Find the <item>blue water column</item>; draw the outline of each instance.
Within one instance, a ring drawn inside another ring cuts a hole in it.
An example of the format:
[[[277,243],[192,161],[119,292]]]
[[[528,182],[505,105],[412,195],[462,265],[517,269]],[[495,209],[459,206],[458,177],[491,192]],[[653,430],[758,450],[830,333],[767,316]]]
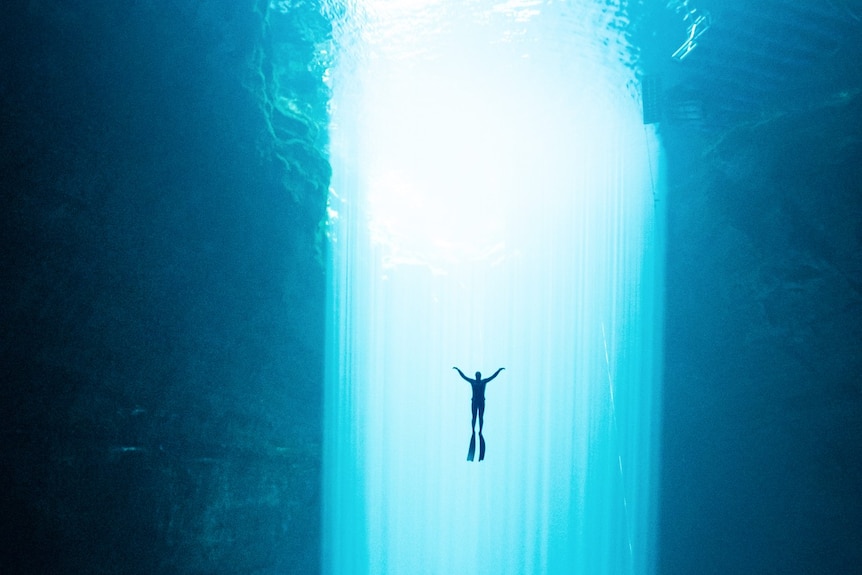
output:
[[[368,0],[337,14],[337,65],[332,71],[332,182],[329,229],[331,242],[326,401],[323,571],[329,574],[647,574],[653,571],[662,336],[662,169],[655,133],[643,126],[636,79],[624,39],[625,15],[613,6],[583,0],[567,3],[406,0],[397,2]],[[471,432],[471,388],[452,367],[485,376],[506,367],[486,388],[485,460],[466,461]]]

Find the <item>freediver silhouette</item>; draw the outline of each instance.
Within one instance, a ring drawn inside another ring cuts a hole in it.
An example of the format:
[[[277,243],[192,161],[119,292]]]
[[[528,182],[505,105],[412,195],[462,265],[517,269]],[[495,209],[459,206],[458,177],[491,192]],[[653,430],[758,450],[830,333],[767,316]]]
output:
[[[484,393],[487,383],[497,377],[501,371],[506,368],[501,367],[491,376],[483,380],[480,372],[476,371],[475,379],[468,378],[458,367],[453,367],[460,375],[463,379],[471,384],[473,394],[471,403],[472,415],[472,434],[467,459],[469,461],[474,461],[476,441],[475,429],[477,414],[479,421],[479,428],[480,450],[479,461],[484,460],[485,448],[485,441],[482,434],[485,405],[485,398]]]

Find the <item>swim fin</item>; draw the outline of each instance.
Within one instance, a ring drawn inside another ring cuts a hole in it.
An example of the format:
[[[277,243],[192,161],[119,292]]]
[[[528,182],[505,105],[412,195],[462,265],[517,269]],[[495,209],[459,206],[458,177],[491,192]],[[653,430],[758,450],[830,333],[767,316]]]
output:
[[[485,455],[485,441],[483,436],[481,432],[479,434],[480,446],[479,457],[478,461],[482,461],[484,459]]]
[[[472,461],[474,460],[476,445],[476,437],[474,432],[471,438],[467,458],[468,461]]]

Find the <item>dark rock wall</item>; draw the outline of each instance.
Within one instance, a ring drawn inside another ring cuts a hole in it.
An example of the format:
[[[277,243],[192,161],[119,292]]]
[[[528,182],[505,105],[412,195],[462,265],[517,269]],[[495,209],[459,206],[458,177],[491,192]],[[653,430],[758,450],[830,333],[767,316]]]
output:
[[[663,84],[661,135],[668,159],[665,369],[657,572],[663,575],[718,574],[853,574],[862,566],[862,310],[862,54],[862,28],[857,1],[785,2],[778,0],[691,0],[684,2],[644,3],[644,14],[635,28],[643,70]],[[684,16],[711,15],[710,26],[683,62],[669,57],[686,37]]]
[[[797,573],[816,574],[853,574],[862,566],[862,352],[862,100],[858,62],[855,76],[823,77],[823,85],[844,83],[844,88],[818,100],[797,98],[784,111],[777,105],[770,114],[757,114],[730,127],[710,126],[708,117],[661,125],[669,161],[666,350],[658,572],[664,575]],[[799,78],[787,77],[783,87],[790,90]],[[704,73],[693,54],[691,66]]]
[[[319,260],[319,232],[329,175],[318,127],[282,125],[279,135],[302,148],[302,154],[277,146],[272,137],[272,56],[259,48],[268,41],[264,15],[250,2],[14,2],[0,16],[0,182],[3,206],[0,210],[0,426],[3,443],[3,471],[0,475],[0,572],[9,573],[313,573],[318,571],[324,272]],[[282,23],[304,48],[292,67],[306,74],[282,75],[279,90],[289,89],[303,109],[325,110],[325,90],[304,61],[326,30],[292,31]],[[305,3],[302,7],[314,21],[317,8]]]

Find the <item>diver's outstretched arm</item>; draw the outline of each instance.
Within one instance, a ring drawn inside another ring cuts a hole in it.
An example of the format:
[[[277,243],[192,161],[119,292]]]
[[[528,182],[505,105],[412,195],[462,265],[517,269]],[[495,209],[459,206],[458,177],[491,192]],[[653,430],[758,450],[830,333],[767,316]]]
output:
[[[494,374],[488,378],[484,379],[482,383],[487,383],[494,379],[501,371],[505,369],[504,367],[500,367]]]
[[[462,371],[458,368],[457,367],[453,367],[453,369],[457,370],[461,377],[472,384],[473,382],[473,380],[464,375]]]

